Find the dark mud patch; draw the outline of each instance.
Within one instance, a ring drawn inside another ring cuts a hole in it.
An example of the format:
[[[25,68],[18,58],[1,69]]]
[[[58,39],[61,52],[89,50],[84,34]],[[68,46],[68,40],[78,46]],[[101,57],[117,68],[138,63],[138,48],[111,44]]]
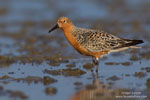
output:
[[[149,60],[150,58],[150,51],[143,51],[145,52],[141,52],[140,55],[141,57],[147,60]]]
[[[0,95],[3,96],[7,96],[13,99],[14,100],[18,100],[19,99],[24,100],[28,99],[28,96],[21,91],[16,91],[8,89],[6,89],[1,86],[0,87]]]
[[[129,53],[135,55],[139,53],[141,51],[138,49],[133,49],[135,48],[131,49]]]
[[[57,89],[54,87],[49,87],[45,89],[45,93],[48,95],[52,96],[56,94],[57,93]]]
[[[83,83],[81,82],[76,81],[78,82],[74,82],[74,85],[76,90],[80,90],[83,86]]]
[[[44,84],[45,85],[47,85],[57,82],[57,80],[52,78],[48,76],[44,76],[43,78],[36,76],[28,76],[25,78],[14,78],[7,75],[3,75],[5,76],[0,77],[0,80],[4,80],[2,81],[5,82],[3,81],[8,82],[11,80],[12,81],[20,82],[24,82],[29,84],[34,83],[39,83],[40,82]]]
[[[112,77],[107,78],[107,80],[115,81],[120,80],[120,78],[116,76],[112,76]]]
[[[43,79],[44,86],[45,85],[47,85],[57,82],[57,80],[52,78],[48,76],[44,76]]]
[[[8,72],[8,74],[15,74],[15,72]]]
[[[77,86],[82,86],[84,84],[81,82],[75,82],[74,85]]]
[[[149,90],[150,88],[150,78],[148,79],[147,80],[146,85]]]
[[[54,58],[50,60],[48,64],[51,66],[58,66],[63,63],[68,63],[69,61],[69,60],[62,58],[64,57],[59,56],[58,58]]]
[[[12,58],[8,56],[0,56],[0,67],[8,67],[12,64],[16,62],[15,59]]]
[[[116,66],[114,65],[118,66],[117,65],[130,66],[132,65],[132,63],[127,61],[128,62],[121,62],[123,63],[119,62],[106,62],[105,65],[112,66]]]
[[[135,72],[134,75],[136,77],[142,78],[146,76],[146,73],[142,72]]]
[[[121,64],[124,66],[129,66],[133,64],[130,62],[125,62]]]
[[[13,78],[7,75],[4,75],[0,77],[0,80],[4,80],[6,79]]]
[[[22,92],[20,91],[7,90],[6,89],[7,94],[12,98],[16,98],[27,99],[29,97],[27,96]]]
[[[8,14],[8,9],[6,8],[0,8],[0,15],[4,15],[3,16]]]
[[[150,67],[144,67],[146,68],[141,68],[141,70],[145,70],[146,72],[150,72]]]
[[[131,61],[138,61],[140,58],[136,55],[132,55],[130,58]]]
[[[106,62],[105,65],[120,65],[122,63],[114,62]]]
[[[90,70],[94,68],[94,64],[89,63],[88,61],[87,63],[83,65],[83,68],[87,69],[85,70]]]
[[[44,76],[43,78],[36,76],[29,76],[25,78],[18,78],[14,80],[18,81],[22,81],[25,82],[29,84],[34,82],[35,83],[39,83],[40,82],[44,84],[45,85],[47,85],[57,82],[57,80],[52,78],[48,76]]]
[[[66,67],[71,68],[76,67],[75,63],[70,63],[72,64],[67,64]]]
[[[27,56],[22,56],[18,57],[18,56],[14,58],[17,58],[18,61],[20,61],[20,63],[27,64],[25,63],[37,64],[41,64],[45,61],[47,61],[47,64],[51,66],[58,66],[62,63],[68,63],[69,61],[64,57],[60,55],[59,56],[57,55],[53,56],[41,56],[37,57]]]
[[[28,55],[24,56],[26,55],[18,56],[2,56],[1,54],[0,59],[0,67],[8,67],[12,64],[18,63],[21,64],[28,64],[26,63],[34,64],[43,64],[41,63],[46,62],[48,65],[53,66],[58,66],[63,63],[68,63],[69,61],[67,56],[58,55],[52,56],[35,56],[37,57],[33,56],[26,56]]]
[[[129,74],[125,74],[126,77],[132,76]]]
[[[71,76],[80,76],[86,74],[86,72],[78,68],[74,69],[68,68],[66,69],[52,70],[45,69],[43,72],[49,74],[54,75],[58,75]]]

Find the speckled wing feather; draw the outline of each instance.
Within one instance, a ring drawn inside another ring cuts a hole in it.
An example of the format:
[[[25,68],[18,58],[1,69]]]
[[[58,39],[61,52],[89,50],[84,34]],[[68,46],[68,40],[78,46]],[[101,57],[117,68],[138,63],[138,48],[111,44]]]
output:
[[[106,32],[95,30],[86,29],[82,28],[77,28],[76,26],[75,32],[74,30],[72,34],[76,37],[78,42],[85,48],[89,51],[92,52],[96,52],[107,51],[105,50],[109,51],[122,48],[124,47],[131,46],[132,44],[132,40],[123,39],[115,36],[111,34],[106,33]]]

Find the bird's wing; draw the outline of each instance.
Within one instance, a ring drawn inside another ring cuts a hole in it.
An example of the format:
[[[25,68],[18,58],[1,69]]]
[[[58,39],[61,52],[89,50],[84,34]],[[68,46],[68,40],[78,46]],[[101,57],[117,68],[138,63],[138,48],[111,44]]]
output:
[[[128,45],[125,44],[130,44],[128,43],[132,42],[126,39],[123,39],[115,36],[111,34],[105,33],[107,32],[99,31],[92,30],[81,34],[79,34],[77,39],[83,47],[87,49],[88,51],[95,52],[108,51],[116,49],[122,48]]]

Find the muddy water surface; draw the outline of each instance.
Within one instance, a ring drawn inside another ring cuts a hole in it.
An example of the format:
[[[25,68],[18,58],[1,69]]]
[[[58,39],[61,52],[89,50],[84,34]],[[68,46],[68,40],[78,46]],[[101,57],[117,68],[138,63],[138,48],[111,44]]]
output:
[[[0,4],[0,76],[0,100],[72,100],[96,100],[103,99],[101,100],[120,99],[128,99],[130,98],[139,100],[143,99],[147,100],[150,99],[150,38],[150,4],[149,0],[128,0],[117,1],[107,0],[79,1],[81,0],[73,1],[64,0],[60,1],[56,0],[54,1],[44,0],[26,0],[22,1],[14,0],[13,1],[3,0]],[[89,71],[93,68],[91,57],[85,57],[76,52],[68,42],[63,34],[63,32],[59,30],[52,32],[52,34],[48,34],[48,30],[55,24],[58,17],[67,16],[72,19],[77,26],[88,28],[104,30],[118,36],[126,38],[137,39],[142,39],[146,43],[139,45],[143,48],[137,49],[131,49],[117,53],[113,53],[106,56],[100,60],[99,69],[98,73]]]

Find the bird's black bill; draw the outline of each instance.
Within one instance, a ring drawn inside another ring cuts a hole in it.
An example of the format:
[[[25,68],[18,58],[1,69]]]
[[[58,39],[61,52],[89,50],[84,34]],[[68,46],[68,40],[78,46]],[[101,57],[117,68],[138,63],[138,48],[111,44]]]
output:
[[[57,23],[53,28],[48,31],[48,33],[49,33],[58,28],[59,28]]]

